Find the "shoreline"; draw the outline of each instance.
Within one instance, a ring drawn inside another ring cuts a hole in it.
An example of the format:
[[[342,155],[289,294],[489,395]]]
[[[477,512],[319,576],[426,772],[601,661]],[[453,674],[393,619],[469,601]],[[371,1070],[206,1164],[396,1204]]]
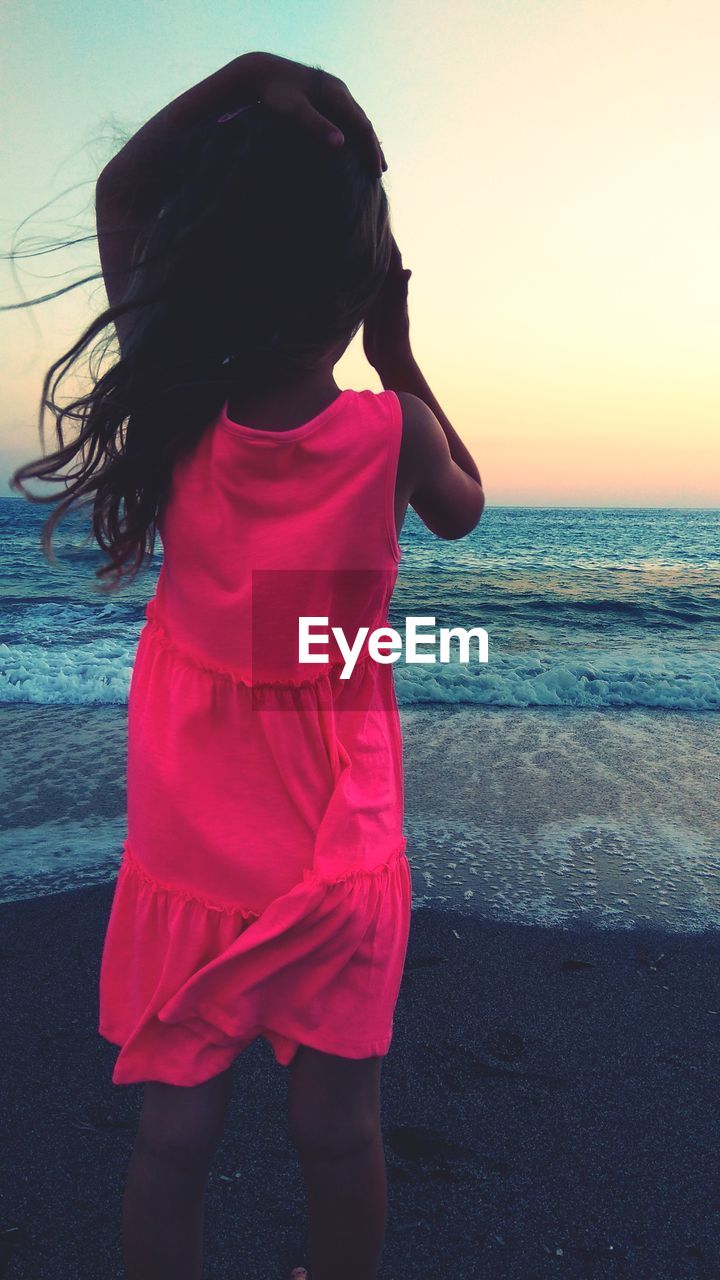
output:
[[[716,833],[720,825],[720,755],[717,744],[717,719],[701,713],[481,708],[445,705],[422,708],[401,707],[405,772],[405,822],[415,897],[428,905],[498,920],[605,929],[651,926],[682,933],[720,927],[720,881]],[[0,710],[7,817],[0,839],[0,894],[11,901],[114,880],[125,827],[125,707],[60,707],[24,705]]]
[[[685,936],[646,929],[586,932],[495,921],[423,906],[413,913],[408,956],[395,1018],[393,1042],[383,1068],[383,1127],[391,1210],[381,1280],[408,1280],[422,1273],[503,1280],[548,1280],[560,1274],[597,1280],[652,1280],[673,1276],[714,1280],[720,1272],[720,1198],[712,1136],[720,1124],[720,931]],[[110,1077],[117,1050],[96,1032],[96,980],[112,889],[107,885],[0,905],[3,962],[6,1165],[11,1173],[2,1189],[0,1248],[7,1257],[6,1280],[86,1280],[87,1276],[121,1277],[118,1234],[119,1197],[140,1104],[141,1086],[113,1086]],[[303,1184],[284,1126],[286,1071],[275,1064],[268,1043],[259,1039],[237,1059],[229,1125],[213,1166],[207,1200],[206,1263],[215,1280],[235,1280],[240,1272],[279,1280],[306,1259]]]

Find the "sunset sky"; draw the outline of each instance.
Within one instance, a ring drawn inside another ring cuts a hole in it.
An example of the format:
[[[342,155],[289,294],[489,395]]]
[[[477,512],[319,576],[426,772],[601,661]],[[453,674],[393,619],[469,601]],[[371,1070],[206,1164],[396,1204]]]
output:
[[[130,133],[166,102],[244,50],[262,49],[326,68],[343,78],[374,123],[390,166],[384,180],[405,265],[411,267],[410,314],[414,352],[439,402],[476,457],[491,504],[639,506],[718,506],[720,501],[720,171],[718,163],[720,10],[717,0],[429,0],[298,0],[249,4],[228,0],[123,0],[121,6],[78,0],[4,0],[0,20],[3,61],[0,101],[0,247],[5,254],[21,220],[73,185],[82,183],[22,229],[21,239],[93,230],[93,180],[114,149],[112,127]],[[106,301],[97,283],[48,306],[0,314],[0,493],[12,468],[38,454],[37,411],[42,375]],[[74,255],[19,263],[21,289],[5,263],[0,264],[0,303],[6,305],[62,285],[51,273],[98,266],[93,243]],[[382,389],[357,337],[335,372],[339,385]]]

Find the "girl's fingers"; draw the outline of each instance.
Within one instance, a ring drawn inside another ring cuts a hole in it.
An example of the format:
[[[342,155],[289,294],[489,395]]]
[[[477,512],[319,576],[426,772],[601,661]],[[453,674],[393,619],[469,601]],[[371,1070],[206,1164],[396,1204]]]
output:
[[[346,130],[356,136],[361,141],[365,155],[377,177],[381,177],[384,170],[388,168],[381,146],[371,122],[364,111],[352,96],[343,81],[326,73],[320,81],[321,89],[321,100],[323,109],[341,130]]]
[[[401,253],[393,236],[390,257],[388,268],[388,274],[395,274],[401,266]]]
[[[400,279],[406,283],[412,275],[411,269],[403,268],[402,261],[402,255],[393,235],[391,255],[388,274]]]
[[[315,109],[307,98],[302,97],[298,102],[293,113],[303,126],[316,136],[336,146],[344,144],[344,135],[341,129],[332,121]]]
[[[344,145],[345,133],[349,132],[360,140],[362,149],[373,171],[379,179],[387,165],[371,122],[350,94],[343,82],[327,73],[308,87],[289,84],[281,78],[272,79],[262,86],[261,101],[272,108],[292,115],[315,136],[333,145]]]
[[[313,106],[304,90],[278,82],[265,86],[262,96],[262,101],[275,110],[291,115],[312,134],[322,140],[334,141],[336,135],[339,142],[345,140],[335,124]]]

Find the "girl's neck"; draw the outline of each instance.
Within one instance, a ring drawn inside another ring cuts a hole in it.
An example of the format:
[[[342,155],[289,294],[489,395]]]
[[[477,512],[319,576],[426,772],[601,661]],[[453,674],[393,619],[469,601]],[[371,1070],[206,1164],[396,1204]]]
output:
[[[241,387],[229,391],[227,401],[227,413],[230,419],[243,425],[270,430],[287,430],[302,425],[328,407],[341,391],[334,379],[331,367],[324,367],[289,382],[284,382],[260,389],[256,388],[250,391]]]

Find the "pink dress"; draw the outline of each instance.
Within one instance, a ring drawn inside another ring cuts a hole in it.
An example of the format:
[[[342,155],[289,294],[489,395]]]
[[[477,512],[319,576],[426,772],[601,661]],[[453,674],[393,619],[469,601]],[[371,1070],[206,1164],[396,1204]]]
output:
[[[365,644],[349,679],[332,627],[340,625],[351,644],[359,628],[384,626],[401,556],[394,522],[394,493],[402,423],[400,401],[393,391],[345,390],[319,415],[294,430],[271,432],[236,424],[223,409],[192,452],[176,462],[169,500],[158,523],[165,555],[135,656],[128,702],[127,829],[101,960],[99,1033],[120,1048],[112,1078],[115,1085],[151,1080],[190,1086],[219,1074],[258,1035],[268,1039],[278,1064],[289,1065],[300,1044],[350,1058],[387,1054],[407,947],[411,915],[411,881],[403,829],[402,743],[392,664],[376,661]],[[312,652],[326,660],[309,665],[299,662],[299,617],[329,618],[329,625],[313,624]]]

